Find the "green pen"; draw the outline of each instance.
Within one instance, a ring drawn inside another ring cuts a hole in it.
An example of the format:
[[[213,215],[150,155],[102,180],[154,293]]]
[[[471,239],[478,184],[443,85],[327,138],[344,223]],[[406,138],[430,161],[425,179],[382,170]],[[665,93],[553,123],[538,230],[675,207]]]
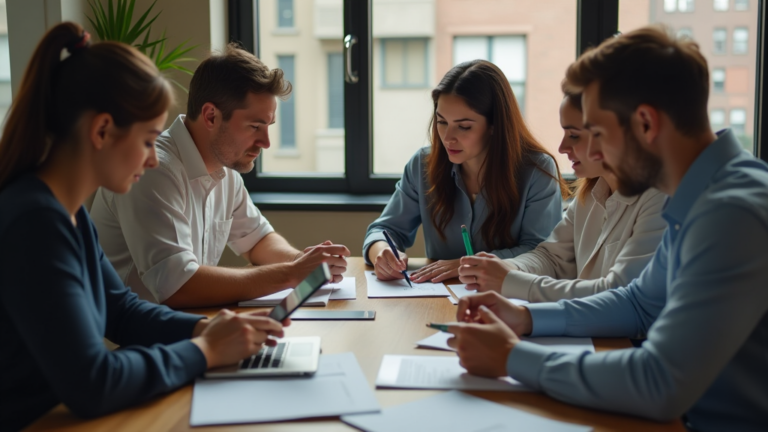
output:
[[[473,256],[474,254],[472,247],[470,238],[466,225],[461,225],[462,234],[467,256]]]
[[[430,323],[426,324],[427,327],[432,328],[438,330],[442,332],[449,332],[448,328],[451,326],[460,326],[464,324],[460,322],[450,322],[448,323]]]

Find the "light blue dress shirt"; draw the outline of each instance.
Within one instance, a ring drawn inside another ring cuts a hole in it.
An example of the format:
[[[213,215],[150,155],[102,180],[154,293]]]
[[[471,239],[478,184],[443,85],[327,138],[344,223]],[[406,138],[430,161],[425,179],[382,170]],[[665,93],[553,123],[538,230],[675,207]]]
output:
[[[520,208],[509,230],[518,244],[508,249],[492,250],[484,243],[480,230],[488,214],[487,202],[482,190],[473,203],[460,175],[460,165],[453,165],[452,177],[457,189],[454,205],[454,215],[445,228],[446,241],[441,238],[432,222],[426,191],[431,187],[427,180],[425,159],[431,148],[425,147],[416,152],[407,165],[401,179],[396,185],[396,189],[381,216],[368,227],[362,253],[368,265],[368,249],[375,241],[385,241],[382,231],[386,229],[390,234],[398,249],[402,251],[412,246],[419,226],[423,225],[427,257],[436,260],[456,259],[466,255],[460,226],[465,224],[470,233],[474,252],[486,251],[503,258],[511,258],[533,249],[549,235],[562,218],[562,201],[558,182],[554,179],[558,174],[555,162],[549,155],[537,153],[532,157],[532,163],[525,164],[518,175],[520,202]]]
[[[662,213],[669,226],[653,259],[640,276],[625,287],[577,300],[528,305],[533,319],[533,336],[557,335],[611,337],[648,337],[641,347],[600,353],[564,354],[526,342],[518,343],[508,357],[507,368],[509,375],[533,388],[570,403],[620,412],[666,421],[685,415],[690,427],[698,431],[768,431],[768,166],[743,150],[731,131],[726,130],[694,161]]]

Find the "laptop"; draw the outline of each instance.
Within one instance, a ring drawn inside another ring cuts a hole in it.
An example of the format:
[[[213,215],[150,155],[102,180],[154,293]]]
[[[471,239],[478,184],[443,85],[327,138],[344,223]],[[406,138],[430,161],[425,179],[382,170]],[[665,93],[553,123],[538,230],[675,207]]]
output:
[[[205,378],[233,378],[256,377],[285,376],[306,376],[314,374],[318,368],[319,362],[321,337],[289,337],[278,340],[276,347],[263,347],[260,352],[233,365],[210,370],[205,373]]]

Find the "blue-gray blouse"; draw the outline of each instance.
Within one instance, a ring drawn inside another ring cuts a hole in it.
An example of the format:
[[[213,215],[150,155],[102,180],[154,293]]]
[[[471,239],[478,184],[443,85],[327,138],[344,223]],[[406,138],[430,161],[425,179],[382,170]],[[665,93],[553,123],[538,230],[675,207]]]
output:
[[[550,155],[539,153],[533,155],[529,164],[525,165],[517,177],[519,182],[520,209],[509,229],[517,244],[509,249],[490,250],[483,240],[480,230],[487,217],[488,211],[483,190],[478,195],[473,204],[460,174],[460,165],[453,164],[452,176],[459,193],[455,195],[454,215],[445,228],[446,241],[442,240],[432,221],[426,193],[430,187],[426,174],[426,157],[430,151],[430,147],[424,147],[415,153],[406,166],[402,178],[396,185],[396,189],[381,216],[368,227],[362,253],[369,265],[368,250],[373,243],[385,240],[382,231],[387,230],[400,251],[413,246],[419,225],[423,225],[426,250],[426,256],[431,259],[440,260],[456,259],[466,255],[460,227],[465,224],[470,232],[474,252],[486,251],[503,258],[511,258],[531,250],[546,238],[562,218],[562,201],[558,182],[554,179],[558,174],[556,164]]]

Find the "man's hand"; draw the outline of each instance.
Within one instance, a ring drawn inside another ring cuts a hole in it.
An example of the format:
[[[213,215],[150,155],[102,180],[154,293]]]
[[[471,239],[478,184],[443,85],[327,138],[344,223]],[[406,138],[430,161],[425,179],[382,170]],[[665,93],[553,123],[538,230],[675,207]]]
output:
[[[518,267],[511,263],[506,262],[494,255],[483,252],[481,252],[473,256],[466,256],[461,258],[461,265],[458,270],[459,278],[461,282],[467,285],[467,289],[482,292],[490,291],[501,292],[502,283],[508,272],[512,270],[518,270]]]
[[[397,259],[391,249],[386,242],[380,241],[371,245],[369,249],[369,257],[372,256],[371,262],[373,263],[377,279],[384,281],[399,279],[404,279],[402,272],[407,269],[408,256],[403,252],[398,252],[401,259]]]
[[[478,309],[478,318],[477,323],[449,326],[448,331],[455,335],[446,342],[451,347],[457,350],[461,365],[471,374],[486,377],[495,378],[508,375],[506,365],[509,353],[520,340],[517,335],[488,308],[481,305]]]
[[[412,281],[418,283],[429,281],[436,283],[444,281],[448,279],[459,277],[459,270],[460,262],[459,258],[454,260],[440,260],[425,266],[411,274]]]
[[[459,300],[457,314],[457,321],[470,323],[481,322],[481,317],[479,311],[483,306],[488,309],[514,332],[519,335],[526,335],[531,333],[532,329],[532,318],[529,310],[523,306],[519,306],[512,303],[496,292],[492,291],[463,297]]]
[[[223,308],[205,327],[200,335],[192,340],[202,351],[206,359],[208,368],[213,368],[233,364],[240,360],[256,353],[261,349],[263,344],[274,345],[275,341],[268,337],[283,337],[283,325],[289,325],[291,321],[287,320],[282,324],[266,316],[269,312],[263,311],[238,314]]]
[[[332,283],[339,283],[343,278],[342,274],[346,272],[347,264],[345,257],[352,255],[346,246],[333,244],[331,241],[326,241],[318,245],[309,247],[300,253],[290,265],[292,274],[290,276],[292,282],[291,286],[295,287],[299,283],[323,262],[328,263],[332,276]]]

